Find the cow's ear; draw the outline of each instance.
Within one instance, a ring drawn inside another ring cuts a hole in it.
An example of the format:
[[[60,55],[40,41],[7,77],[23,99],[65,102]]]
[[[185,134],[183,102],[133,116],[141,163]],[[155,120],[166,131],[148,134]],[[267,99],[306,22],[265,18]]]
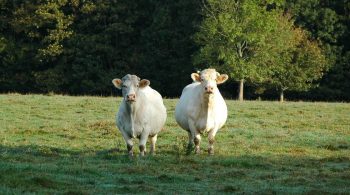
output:
[[[112,82],[115,87],[119,89],[123,88],[121,87],[122,83],[122,80],[120,79],[113,79]]]
[[[228,75],[226,74],[220,74],[222,75],[218,76],[216,80],[217,84],[221,84],[227,81],[228,77]]]
[[[193,73],[192,72],[191,77],[194,82],[201,82],[201,79],[199,74],[197,73]]]
[[[139,87],[142,88],[143,88],[150,85],[150,81],[146,79],[142,79],[139,83]]]

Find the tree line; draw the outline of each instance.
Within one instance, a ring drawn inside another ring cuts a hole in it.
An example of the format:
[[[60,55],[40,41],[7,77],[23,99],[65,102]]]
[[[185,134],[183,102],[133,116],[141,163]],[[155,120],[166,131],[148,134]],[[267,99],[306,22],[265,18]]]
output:
[[[165,0],[161,1],[151,0],[140,1],[136,0],[37,0],[30,1],[18,0],[0,0],[0,92],[45,93],[52,92],[76,95],[83,94],[96,94],[109,95],[115,92],[111,83],[112,79],[130,73],[151,80],[151,86],[159,91],[164,97],[178,97],[183,87],[191,82],[190,73],[209,67],[214,67],[220,72],[231,75],[229,83],[221,87],[222,93],[227,97],[243,99],[243,88],[245,98],[250,99],[261,97],[267,99],[283,98],[286,93],[289,99],[350,101],[350,59],[349,20],[350,2],[346,0],[337,1],[325,0],[267,0],[263,1],[233,0]]]

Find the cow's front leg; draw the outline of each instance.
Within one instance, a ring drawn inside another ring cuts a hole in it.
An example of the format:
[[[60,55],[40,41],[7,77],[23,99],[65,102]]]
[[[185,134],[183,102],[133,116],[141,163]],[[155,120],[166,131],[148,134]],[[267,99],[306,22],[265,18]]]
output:
[[[144,156],[146,152],[146,145],[149,134],[150,133],[143,132],[140,137],[139,145],[140,155],[140,156]]]
[[[208,143],[209,141],[208,154],[210,155],[214,155],[214,149],[213,145],[215,141],[215,136],[218,130],[219,129],[214,129],[210,131],[208,135]]]
[[[190,154],[193,148],[194,142],[194,137],[192,135],[191,131],[188,131],[188,141],[187,150],[187,154]]]
[[[127,148],[129,156],[132,157],[133,155],[133,149],[132,151],[133,147],[133,142],[131,137],[129,140],[127,140],[126,144],[127,142]]]
[[[196,130],[194,139],[195,147],[195,152],[196,154],[200,154],[200,146],[201,136]]]
[[[131,137],[132,136],[130,136],[126,133],[123,131],[122,130],[122,134],[127,146],[127,150],[130,157],[134,156],[133,155],[133,151],[132,149],[133,147],[133,141]]]
[[[201,138],[200,134],[197,130],[195,126],[193,121],[191,119],[189,122],[190,132],[191,130],[191,136],[195,145],[195,153],[198,154],[200,153],[200,144]]]

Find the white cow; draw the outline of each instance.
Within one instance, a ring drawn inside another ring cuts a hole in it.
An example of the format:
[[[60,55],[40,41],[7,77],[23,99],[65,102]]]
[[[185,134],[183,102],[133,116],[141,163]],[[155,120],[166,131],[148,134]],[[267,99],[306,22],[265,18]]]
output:
[[[122,90],[123,97],[116,119],[117,126],[121,132],[126,142],[128,152],[130,156],[133,156],[132,148],[133,146],[133,142],[132,138],[138,138],[140,139],[139,143],[140,155],[143,156],[146,150],[145,146],[148,138],[151,138],[151,154],[155,154],[155,146],[157,139],[157,135],[162,129],[166,120],[166,109],[160,94],[149,86],[150,82],[149,80],[144,79],[140,81],[140,78],[135,75],[128,74],[121,79],[113,79],[112,82],[115,87]]]
[[[206,69],[198,73],[192,73],[191,78],[193,79],[194,83],[187,85],[183,90],[179,101],[176,106],[175,113],[175,117],[177,122],[182,128],[188,132],[189,140],[189,151],[192,147],[194,141],[196,155],[201,151],[199,146],[201,138],[201,134],[205,132],[208,133],[209,146],[208,151],[209,154],[214,154],[213,144],[215,140],[215,136],[218,130],[225,124],[227,117],[227,106],[222,96],[217,87],[218,84],[222,84],[228,79],[228,75],[224,74],[220,75],[215,69]]]

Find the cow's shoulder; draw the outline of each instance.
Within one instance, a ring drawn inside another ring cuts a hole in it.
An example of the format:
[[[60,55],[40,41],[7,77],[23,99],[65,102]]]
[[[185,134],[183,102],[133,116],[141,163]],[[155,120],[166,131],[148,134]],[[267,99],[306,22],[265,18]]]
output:
[[[200,85],[200,82],[194,82],[192,83],[187,85],[183,90],[183,91],[187,91],[195,89],[196,87]]]
[[[200,82],[199,84],[199,82],[195,82],[193,83],[192,83],[186,86],[183,90],[181,96],[184,98],[189,98],[188,96],[192,97],[199,93]]]
[[[156,101],[162,100],[162,97],[159,92],[158,92],[149,86],[143,88],[139,91],[142,93],[143,93],[146,99],[146,101],[147,101],[158,100]]]

